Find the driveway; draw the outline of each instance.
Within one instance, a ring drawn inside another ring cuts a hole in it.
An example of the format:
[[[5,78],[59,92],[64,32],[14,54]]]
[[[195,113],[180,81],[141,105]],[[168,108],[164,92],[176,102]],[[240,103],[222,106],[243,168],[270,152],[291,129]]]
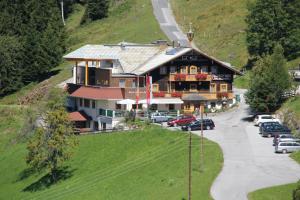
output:
[[[182,31],[177,24],[173,15],[169,1],[170,0],[152,0],[153,11],[156,18],[161,28],[168,38],[172,41],[179,41],[182,46],[189,46],[189,44],[188,40],[186,36]]]
[[[300,165],[286,155],[284,154],[275,154],[272,144],[273,139],[269,138],[262,138],[258,133],[258,127],[255,127],[252,122],[249,122],[248,107],[244,102],[243,98],[239,107],[225,113],[218,114],[217,116],[211,117],[214,121],[216,125],[216,130],[204,131],[204,136],[209,139],[218,143],[222,147],[224,158],[224,165],[221,172],[212,185],[211,192],[212,197],[216,200],[222,200],[226,199],[231,200],[243,200],[247,199],[247,194],[250,192],[261,188],[290,183],[298,181],[300,178]],[[245,92],[239,89],[236,93],[243,93]],[[200,131],[194,131],[195,134],[200,135]]]

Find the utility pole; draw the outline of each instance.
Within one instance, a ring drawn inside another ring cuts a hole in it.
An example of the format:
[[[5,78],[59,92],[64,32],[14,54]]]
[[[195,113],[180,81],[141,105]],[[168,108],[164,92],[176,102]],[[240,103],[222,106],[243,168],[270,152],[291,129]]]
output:
[[[192,182],[192,177],[191,172],[192,168],[191,163],[192,165],[192,154],[191,156],[192,150],[192,134],[190,130],[189,133],[189,151],[188,155],[189,153],[188,157],[189,155],[188,164],[189,175],[188,178],[188,200],[191,200],[191,193],[192,185],[191,180]]]
[[[204,141],[203,134],[203,118],[204,106],[202,105],[200,106],[201,118],[201,136],[200,140],[201,140],[200,144],[201,142],[200,147],[200,173],[203,169],[204,171],[204,158],[203,143],[203,139]]]
[[[65,25],[64,15],[64,5],[63,0],[61,0],[61,12],[62,20],[65,27],[66,23]]]

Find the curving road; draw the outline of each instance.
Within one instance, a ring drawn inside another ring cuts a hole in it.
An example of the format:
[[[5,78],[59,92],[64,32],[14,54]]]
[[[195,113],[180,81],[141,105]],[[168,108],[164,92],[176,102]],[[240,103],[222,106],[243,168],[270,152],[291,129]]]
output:
[[[249,192],[262,188],[267,187],[295,182],[300,179],[300,165],[293,160],[288,155],[282,154],[275,154],[272,144],[273,140],[270,138],[262,138],[258,133],[258,127],[256,127],[249,120],[248,108],[243,99],[239,107],[225,113],[212,117],[216,125],[216,129],[214,130],[204,132],[204,136],[209,139],[218,143],[222,147],[224,158],[224,165],[221,172],[214,182],[211,188],[211,195],[216,200],[222,200],[226,199],[231,200],[246,200]],[[244,94],[244,91],[240,90],[236,93]],[[200,135],[200,131],[194,131],[195,134]]]
[[[175,20],[169,1],[170,0],[152,0],[153,10],[155,16],[161,28],[168,38],[172,41],[179,41],[182,46],[188,46],[189,44],[188,40],[186,36],[179,27]]]

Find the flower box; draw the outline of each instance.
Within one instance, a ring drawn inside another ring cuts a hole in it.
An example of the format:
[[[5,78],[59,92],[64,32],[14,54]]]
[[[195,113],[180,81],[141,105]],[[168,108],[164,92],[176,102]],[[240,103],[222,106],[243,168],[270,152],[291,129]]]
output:
[[[229,94],[226,92],[221,92],[217,94],[218,98],[224,98],[224,97],[228,98]]]
[[[171,95],[173,97],[182,97],[182,93],[178,92],[172,92]]]
[[[199,80],[206,80],[207,78],[207,74],[203,74],[199,73],[200,74],[195,75],[195,78]]]
[[[165,93],[161,91],[159,92],[153,92],[153,96],[156,97],[164,97],[165,95]]]
[[[175,80],[177,80],[181,81],[186,79],[186,74],[175,74]]]

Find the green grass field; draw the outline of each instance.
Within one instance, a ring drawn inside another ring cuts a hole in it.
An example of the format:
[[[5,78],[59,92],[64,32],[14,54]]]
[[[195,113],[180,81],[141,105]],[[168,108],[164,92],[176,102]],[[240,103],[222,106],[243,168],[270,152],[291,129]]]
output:
[[[248,195],[248,199],[251,200],[292,200],[292,193],[293,191],[296,187],[296,183],[292,183],[294,184],[290,184],[272,187],[258,190],[252,192]]]
[[[287,108],[295,112],[297,116],[299,119],[300,121],[300,96],[295,96],[297,97],[291,98],[283,104],[283,105],[281,109],[287,109]]]
[[[248,10],[247,8],[249,4],[255,2],[255,0],[199,0],[172,0],[171,2],[176,19],[182,27],[184,31],[188,31],[189,22],[192,22],[195,33],[195,42],[198,47],[205,52],[219,59],[230,63],[239,69],[246,65],[248,60],[249,55],[247,50],[246,37],[246,30],[247,26],[245,19],[248,14]],[[300,58],[288,62],[288,67],[292,68],[299,65]]]
[[[0,165],[1,176],[0,183],[0,199],[117,199],[129,199],[133,200],[148,199],[187,199],[188,161],[188,134],[181,132],[175,132],[166,130],[159,127],[148,127],[142,131],[136,131],[121,133],[79,136],[79,144],[71,161],[66,162],[65,179],[54,185],[47,186],[47,182],[41,177],[45,174],[37,175],[30,175],[26,176],[26,171],[27,167],[24,160],[26,153],[25,144],[21,143],[7,146],[6,150],[1,154]],[[205,156],[203,172],[199,170],[200,166],[199,157],[199,138],[193,135],[193,152],[192,156],[193,162],[192,169],[193,183],[192,188],[194,199],[211,199],[209,191],[213,181],[218,174],[222,167],[223,160],[221,151],[218,145],[205,139],[204,146]]]

